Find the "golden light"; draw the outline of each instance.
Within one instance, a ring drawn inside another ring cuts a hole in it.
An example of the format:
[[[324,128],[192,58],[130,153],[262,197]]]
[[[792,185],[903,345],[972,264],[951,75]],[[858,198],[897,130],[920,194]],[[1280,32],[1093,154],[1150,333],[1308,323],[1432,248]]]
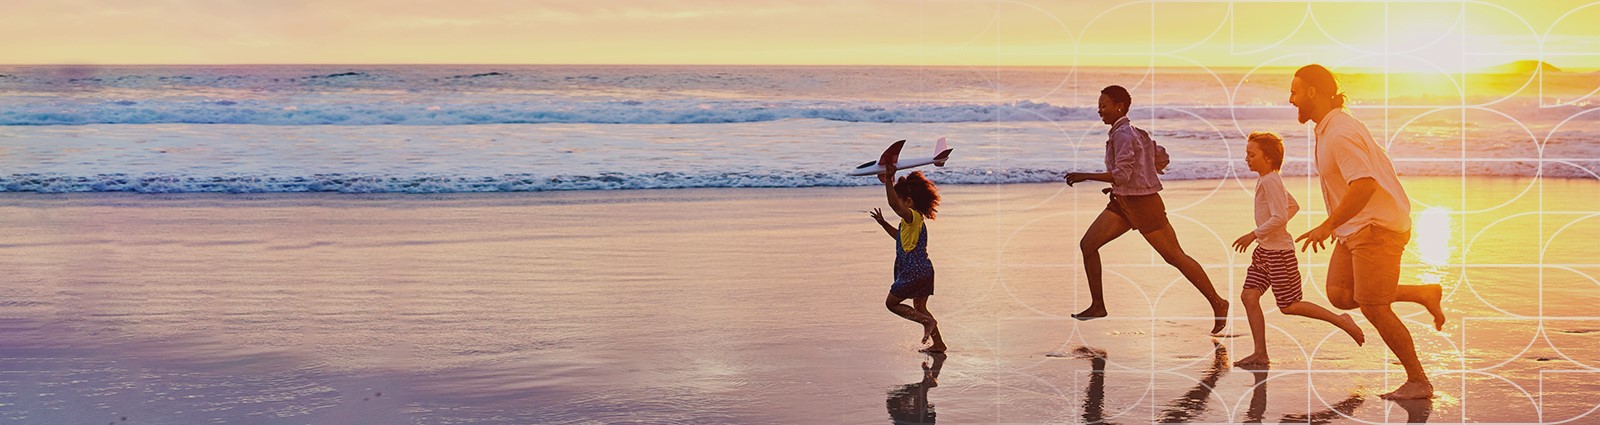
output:
[[[1417,247],[1417,258],[1424,266],[1417,276],[1423,284],[1436,284],[1441,282],[1448,273],[1448,266],[1457,246],[1453,245],[1453,220],[1450,210],[1442,207],[1430,207],[1420,213],[1413,226],[1413,234]]]
[[[1591,15],[1574,15],[1544,36],[1551,23],[1590,0],[1553,0],[1533,2],[1177,2],[1067,0],[1048,2],[746,2],[723,0],[679,2],[617,1],[592,4],[539,5],[491,0],[461,0],[445,8],[429,2],[338,0],[307,7],[299,2],[226,2],[183,0],[156,2],[9,0],[0,16],[0,40],[10,40],[1,64],[117,63],[138,64],[386,63],[569,64],[711,64],[1041,66],[1255,66],[1288,56],[1351,71],[1432,74],[1470,73],[1515,60],[1546,59],[1566,68],[1600,67],[1600,58],[1577,56],[1540,57],[1541,52],[1592,52],[1593,26],[1583,25]]]

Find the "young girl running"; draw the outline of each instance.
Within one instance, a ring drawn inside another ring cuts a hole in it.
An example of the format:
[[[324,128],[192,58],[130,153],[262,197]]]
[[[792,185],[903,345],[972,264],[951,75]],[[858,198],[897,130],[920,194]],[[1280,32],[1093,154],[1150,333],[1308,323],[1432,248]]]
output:
[[[940,199],[936,186],[919,171],[895,180],[896,169],[893,164],[885,164],[886,171],[877,177],[885,185],[888,202],[891,208],[901,219],[897,228],[883,218],[881,209],[875,208],[870,214],[896,242],[894,273],[895,278],[884,303],[890,311],[904,318],[921,324],[924,329],[923,343],[933,343],[919,352],[943,352],[947,349],[938,330],[937,322],[926,306],[928,297],[934,293],[934,270],[927,253],[927,233],[924,219],[934,219]],[[914,301],[914,307],[902,303],[906,298]]]

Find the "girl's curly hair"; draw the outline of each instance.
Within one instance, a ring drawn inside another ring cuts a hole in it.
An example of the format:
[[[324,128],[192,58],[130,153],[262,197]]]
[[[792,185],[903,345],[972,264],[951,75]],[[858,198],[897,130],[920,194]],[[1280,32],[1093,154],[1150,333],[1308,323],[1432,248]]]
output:
[[[894,186],[896,193],[904,197],[910,197],[912,201],[910,207],[929,219],[934,219],[937,214],[937,208],[940,202],[940,197],[937,186],[920,171],[916,171],[899,178]]]

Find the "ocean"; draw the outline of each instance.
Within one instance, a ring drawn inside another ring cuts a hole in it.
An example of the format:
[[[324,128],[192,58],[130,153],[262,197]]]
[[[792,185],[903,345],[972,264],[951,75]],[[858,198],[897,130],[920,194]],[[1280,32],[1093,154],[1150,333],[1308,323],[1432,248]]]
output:
[[[1243,136],[1252,131],[1278,131],[1288,142],[1287,175],[1306,175],[1311,142],[1286,98],[1291,69],[656,66],[437,66],[278,66],[0,66],[0,192],[262,193],[273,192],[432,193],[683,188],[856,186],[874,184],[874,178],[844,175],[894,141],[908,139],[906,152],[931,151],[936,138],[946,136],[956,151],[947,166],[928,173],[945,185],[1056,182],[1065,171],[1101,169],[1105,129],[1094,109],[1100,88],[1119,83],[1134,93],[1132,119],[1173,153],[1167,180],[1210,179],[1249,174],[1243,165]],[[1600,168],[1600,114],[1590,113],[1595,74],[1571,73],[1425,76],[1350,73],[1344,76],[1354,112],[1385,139],[1403,175],[1594,177]]]

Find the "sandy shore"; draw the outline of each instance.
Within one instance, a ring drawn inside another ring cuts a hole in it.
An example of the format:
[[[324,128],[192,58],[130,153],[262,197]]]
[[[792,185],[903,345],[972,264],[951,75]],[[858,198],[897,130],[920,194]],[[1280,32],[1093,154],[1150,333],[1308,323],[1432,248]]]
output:
[[[924,377],[916,325],[894,317],[881,305],[891,277],[893,243],[863,211],[884,205],[878,187],[565,192],[476,195],[0,195],[0,292],[0,418],[28,423],[201,423],[216,420],[257,423],[533,423],[599,422],[880,423],[917,408],[905,386]],[[1076,240],[1106,201],[1097,188],[1056,185],[945,186],[940,218],[930,223],[930,251],[940,278],[929,308],[939,317],[951,350],[927,396],[939,421],[1000,422],[1327,420],[1331,421],[1532,422],[1570,419],[1591,411],[1600,351],[1594,246],[1600,230],[1593,204],[1600,182],[1495,178],[1412,178],[1405,181],[1417,202],[1418,230],[1406,258],[1405,280],[1443,283],[1451,320],[1442,332],[1433,332],[1421,307],[1400,305],[1440,393],[1431,403],[1396,404],[1375,398],[1403,377],[1378,343],[1358,348],[1333,327],[1268,311],[1274,369],[1261,375],[1225,366],[1251,349],[1241,308],[1226,338],[1208,337],[1202,298],[1134,234],[1113,242],[1105,251],[1110,319],[1079,323],[1066,317],[1087,304]],[[1225,294],[1236,299],[1249,258],[1226,245],[1252,227],[1247,180],[1169,182],[1164,193],[1181,240]],[[1320,194],[1307,179],[1287,179],[1305,210],[1290,226],[1297,234],[1322,218]],[[1306,299],[1326,305],[1320,282],[1325,254],[1301,255],[1310,282]],[[1104,364],[1079,354],[1105,352]]]

